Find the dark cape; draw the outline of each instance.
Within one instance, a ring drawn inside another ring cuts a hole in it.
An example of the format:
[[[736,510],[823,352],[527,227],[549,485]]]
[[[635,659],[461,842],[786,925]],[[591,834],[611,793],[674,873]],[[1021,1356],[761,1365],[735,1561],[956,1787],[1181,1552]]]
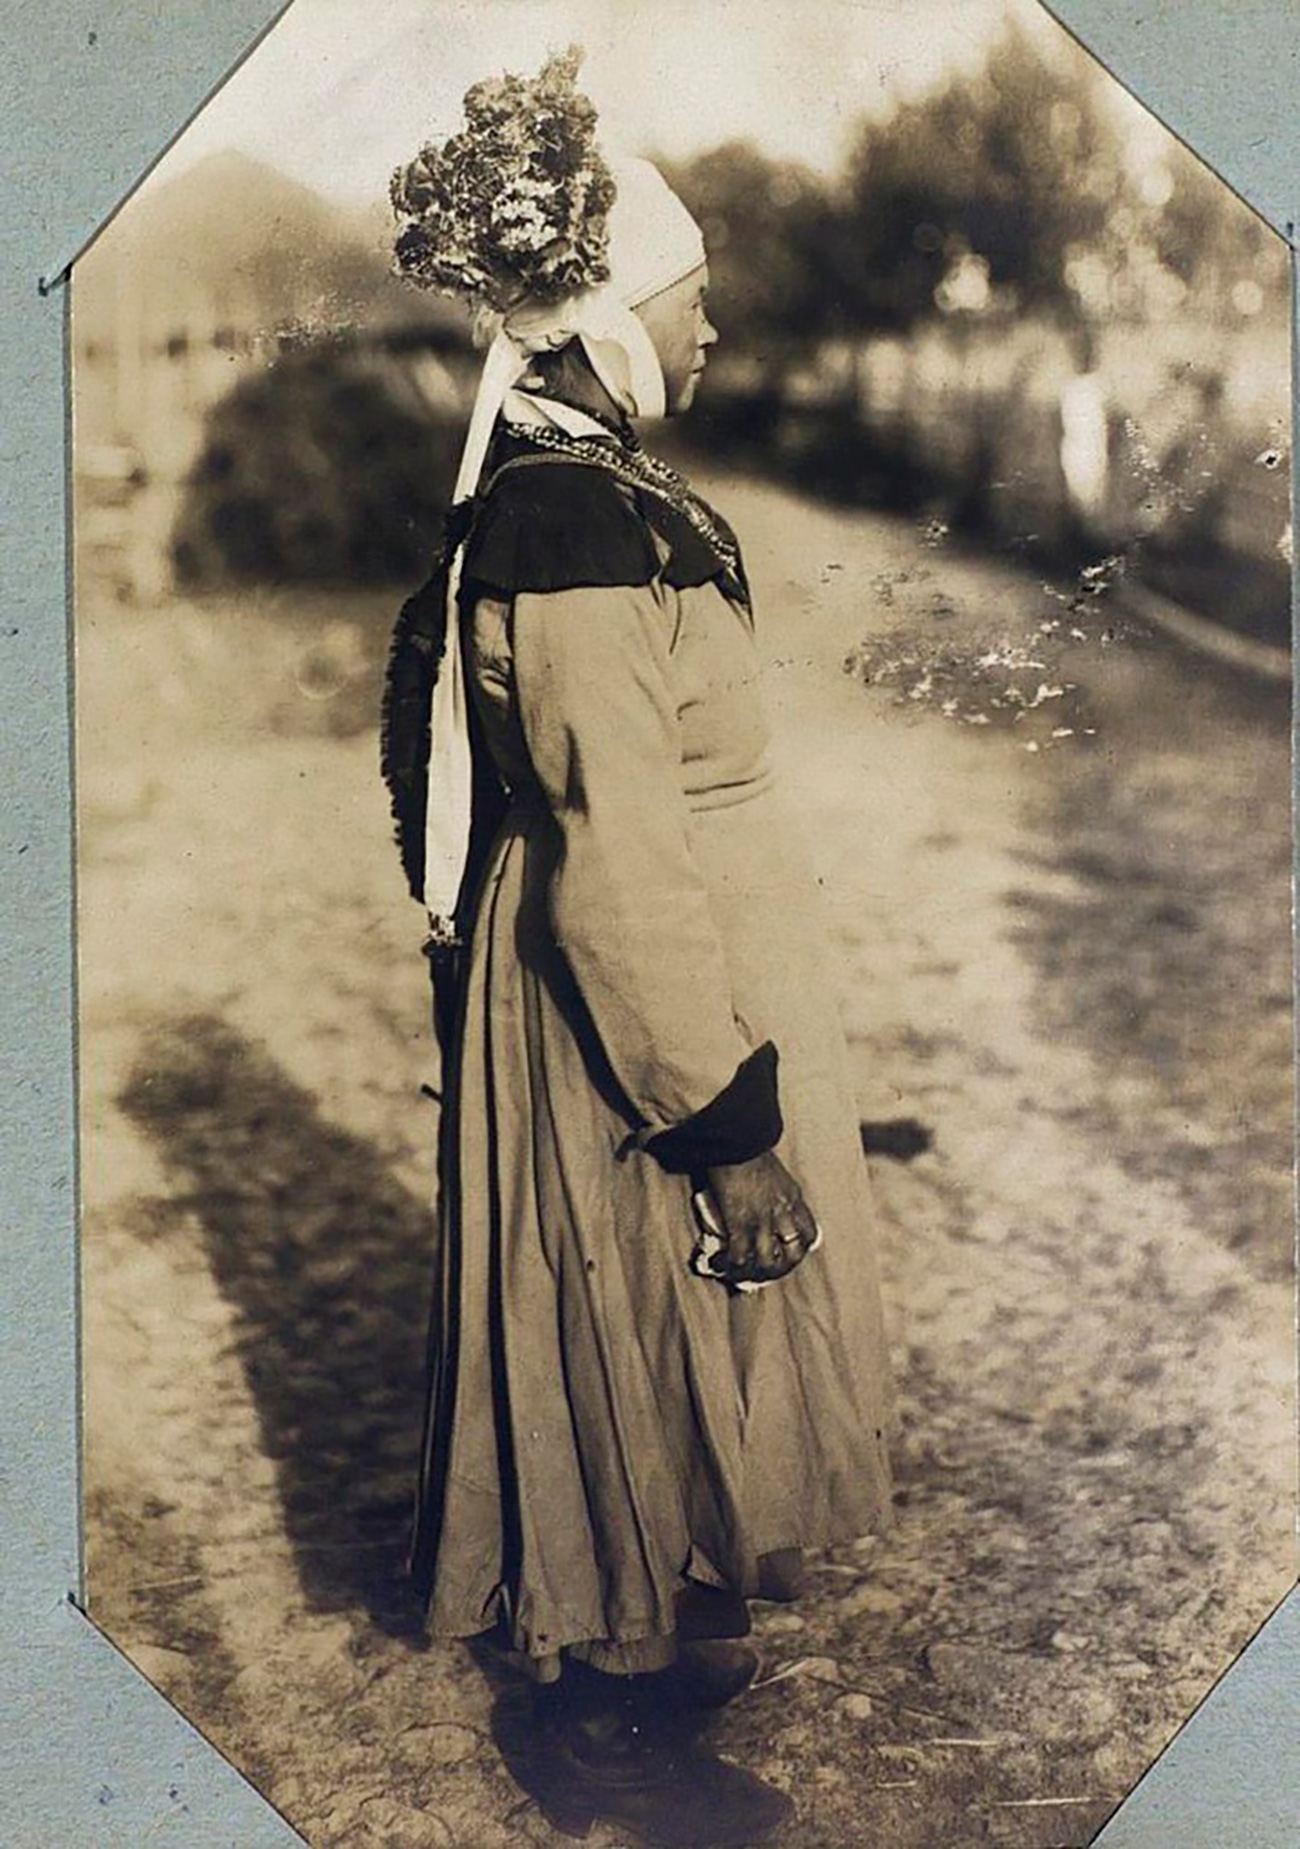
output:
[[[610,441],[575,441],[584,459],[540,446],[514,426],[494,437],[479,495],[451,506],[430,577],[402,606],[394,629],[385,680],[381,728],[381,770],[390,795],[396,839],[411,895],[423,902],[431,704],[446,646],[448,594],[453,561],[463,546],[460,599],[462,611],[483,594],[509,600],[519,592],[649,584],[657,575],[674,588],[697,586],[717,578],[748,602],[748,591],[733,531],[713,509],[704,510],[716,536],[712,538],[660,492],[629,485],[615,470],[640,452]],[[473,787],[470,847],[455,923],[463,936],[487,852],[505,811],[506,799],[470,709]],[[655,535],[667,549],[663,559]]]

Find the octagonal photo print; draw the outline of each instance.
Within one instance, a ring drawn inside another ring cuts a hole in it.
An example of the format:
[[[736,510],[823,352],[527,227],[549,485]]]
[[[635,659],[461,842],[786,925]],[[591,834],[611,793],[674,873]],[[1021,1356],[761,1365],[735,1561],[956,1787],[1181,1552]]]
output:
[[[1283,241],[1031,0],[859,4],[612,7],[589,0],[295,0],[74,265],[72,347],[87,1540],[91,1616],[316,1849],[616,1848],[1083,1849],[1288,1591],[1295,1575],[1290,742],[1290,285]]]

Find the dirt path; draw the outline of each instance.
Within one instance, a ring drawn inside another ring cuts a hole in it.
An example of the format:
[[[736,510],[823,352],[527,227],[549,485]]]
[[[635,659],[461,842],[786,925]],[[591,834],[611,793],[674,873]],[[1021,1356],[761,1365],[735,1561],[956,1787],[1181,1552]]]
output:
[[[918,1119],[934,1140],[912,1163],[876,1163],[903,1420],[896,1531],[824,1561],[805,1605],[759,1619],[767,1682],[727,1718],[719,1741],[799,1795],[790,1849],[882,1842],[896,1849],[1082,1845],[1292,1580],[1292,1307],[1283,1269],[1287,1184],[1263,1125],[1287,1114],[1286,1024],[1274,1000],[1286,905],[1285,732],[1204,689],[1188,695],[1175,661],[1130,650],[1094,672],[1109,731],[1091,753],[1025,754],[1022,740],[890,703],[841,672],[842,659],[873,625],[925,629],[937,607],[998,612],[1028,635],[1043,613],[1033,579],[938,548],[905,524],[816,510],[773,488],[739,483],[717,493],[743,531],[773,659],[772,700],[788,774],[806,812],[846,970],[845,1007],[865,1120]],[[559,1843],[499,1764],[489,1733],[496,1686],[466,1651],[419,1649],[397,1577],[418,1407],[430,1118],[416,918],[399,894],[366,724],[379,639],[373,608],[339,598],[263,610],[93,611],[82,624],[83,1007],[91,1585],[93,1613],[317,1846],[461,1849]],[[1131,894],[1197,914],[1177,961],[1151,953]],[[1253,883],[1226,860],[1218,802],[1251,822]],[[1116,1008],[1113,946],[1144,1009]],[[1105,887],[1097,857],[1124,847],[1128,872]],[[1136,778],[1145,798],[1136,821],[1119,800]],[[1187,886],[1201,847],[1216,878]],[[1225,1095],[1251,1106],[1236,1134]]]

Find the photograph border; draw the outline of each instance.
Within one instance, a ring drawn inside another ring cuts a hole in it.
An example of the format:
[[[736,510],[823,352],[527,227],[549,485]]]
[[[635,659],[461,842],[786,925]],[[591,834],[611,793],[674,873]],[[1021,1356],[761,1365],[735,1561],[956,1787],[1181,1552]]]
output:
[[[67,282],[70,265],[158,157],[285,9],[266,0],[203,0],[201,16],[168,14],[151,0],[64,0],[54,15],[26,10],[11,17],[1,134],[5,150],[3,393],[6,509],[0,604],[0,775],[5,793],[0,858],[0,1067],[6,1074],[0,1165],[7,1211],[0,1251],[0,1381],[7,1413],[0,1423],[0,1633],[9,1738],[0,1743],[0,1836],[18,1849],[91,1848],[163,1838],[193,1849],[274,1849],[304,1841],[83,1615],[74,1024],[76,1007],[70,578],[68,548]],[[1057,0],[1046,9],[1275,226],[1294,252],[1300,161],[1300,20],[1286,0],[1242,0],[1225,18],[1217,0],[1164,0],[1141,11],[1106,0]],[[1293,1592],[1096,1839],[1098,1849],[1290,1849],[1300,1801],[1300,1596]]]

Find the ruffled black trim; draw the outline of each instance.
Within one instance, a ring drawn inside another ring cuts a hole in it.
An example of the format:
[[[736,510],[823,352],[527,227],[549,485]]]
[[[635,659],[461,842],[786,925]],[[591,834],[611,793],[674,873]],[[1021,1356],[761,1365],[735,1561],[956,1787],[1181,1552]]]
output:
[[[381,773],[388,788],[396,840],[411,897],[422,901],[425,875],[425,834],[433,695],[446,648],[449,577],[453,555],[470,529],[475,510],[473,502],[461,502],[450,508],[434,571],[425,584],[403,603],[392,637],[382,699],[380,737]],[[457,909],[457,922],[463,926],[493,839],[508,803],[484,739],[477,711],[471,702],[468,713],[472,764],[471,829],[466,872]]]
[[[777,1084],[778,1052],[769,1040],[744,1059],[724,1090],[691,1117],[647,1140],[645,1147],[670,1173],[700,1175],[708,1169],[747,1161],[773,1148],[784,1132]]]
[[[403,603],[392,635],[383,691],[380,732],[381,773],[388,788],[397,842],[411,895],[420,899],[424,881],[424,837],[432,698],[446,644],[449,573],[452,557],[468,531],[473,513],[472,503],[462,502],[450,508],[430,579]]]

